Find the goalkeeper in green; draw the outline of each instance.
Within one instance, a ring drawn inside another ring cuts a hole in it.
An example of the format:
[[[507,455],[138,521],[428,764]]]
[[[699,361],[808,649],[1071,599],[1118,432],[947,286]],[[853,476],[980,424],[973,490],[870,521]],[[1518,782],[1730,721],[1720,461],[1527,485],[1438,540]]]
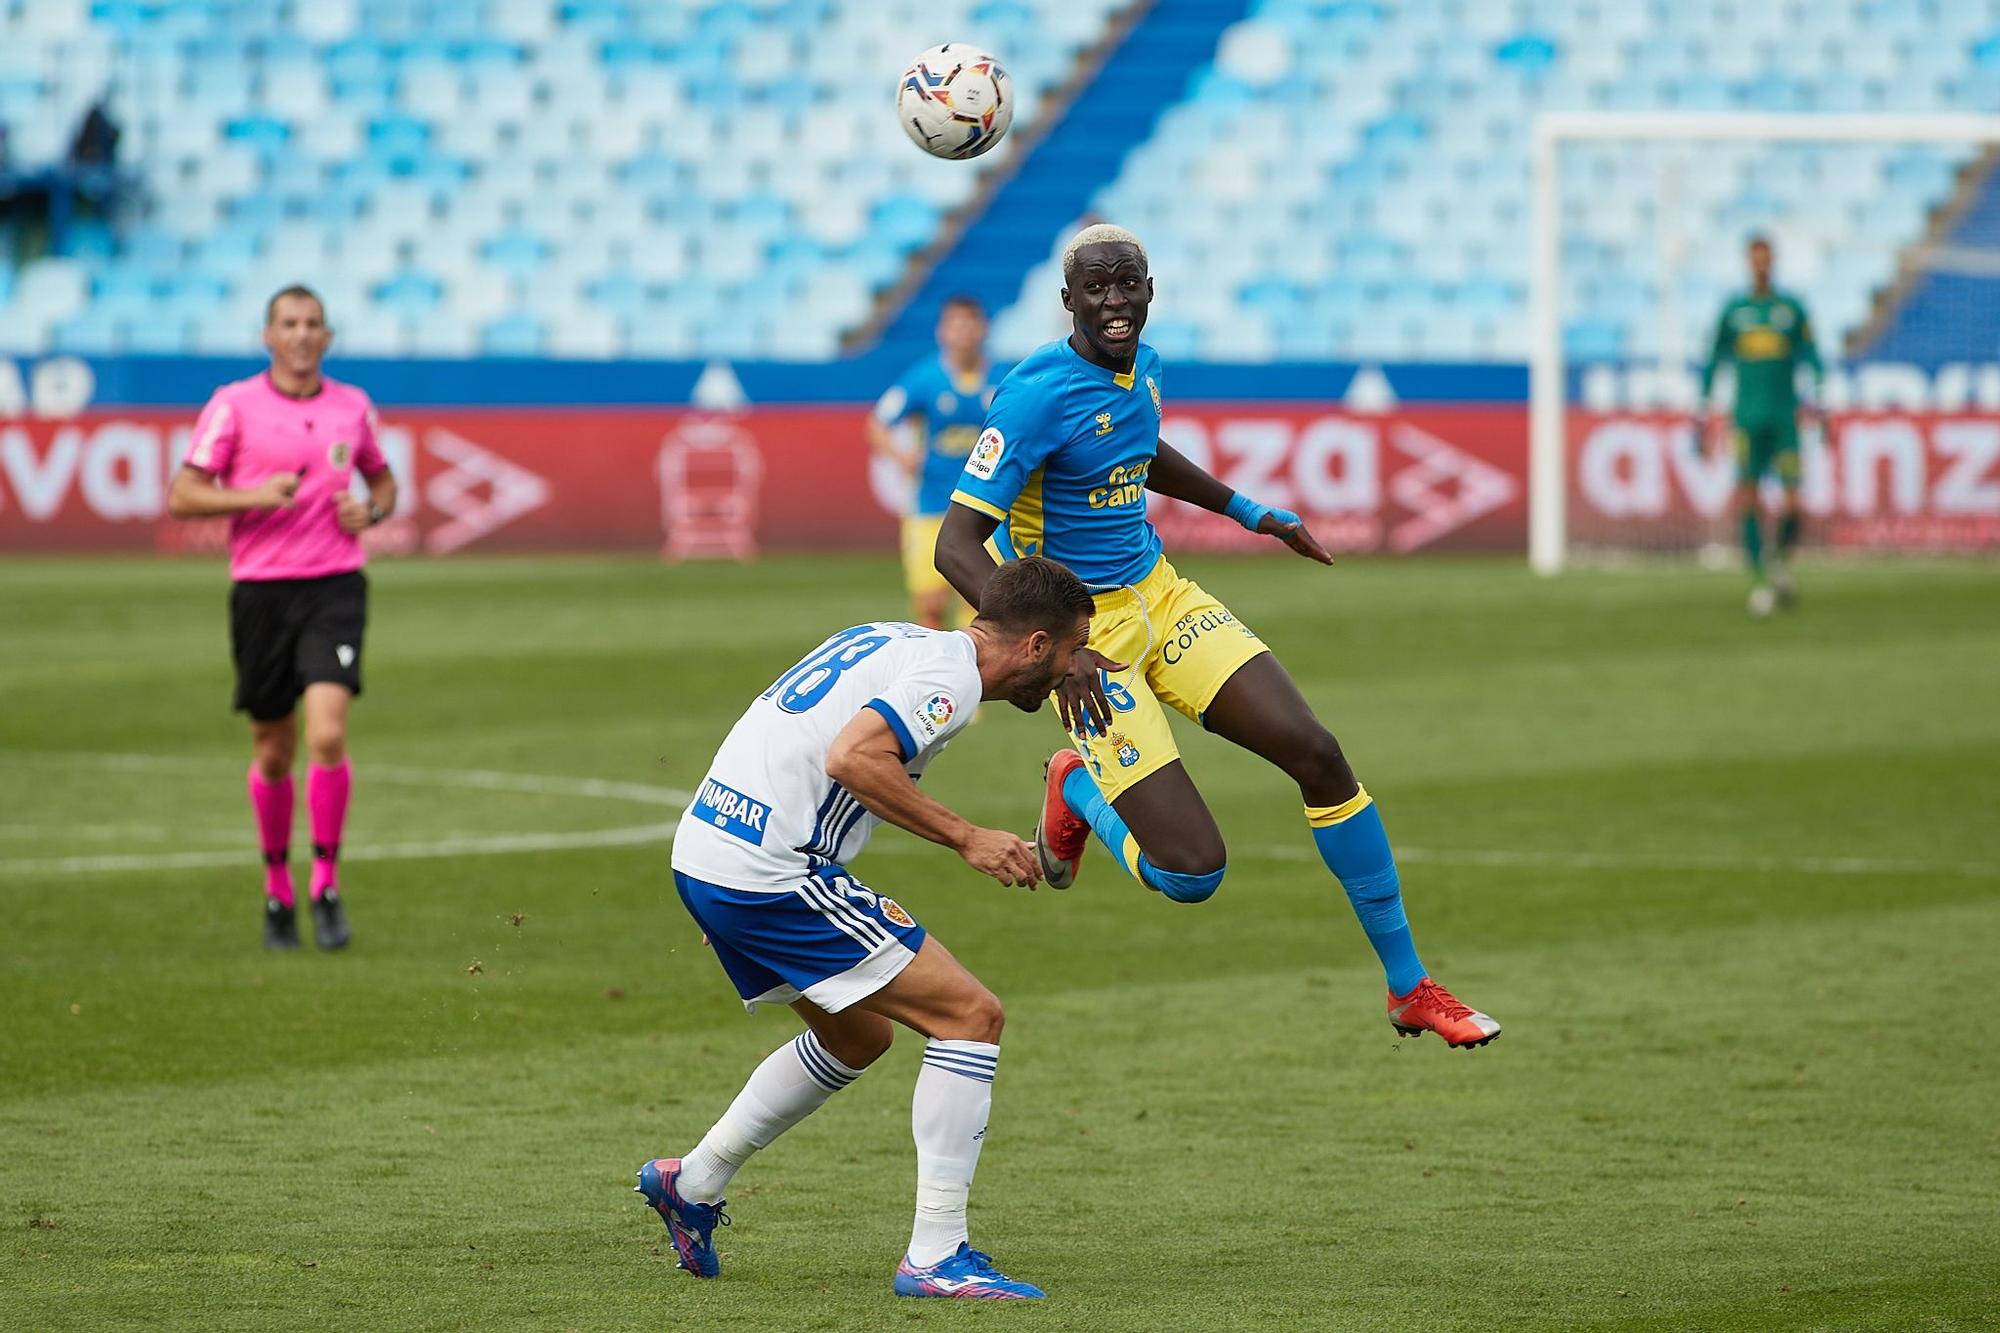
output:
[[[1753,580],[1748,606],[1753,615],[1766,616],[1779,605],[1790,605],[1795,595],[1788,559],[1799,538],[1801,519],[1799,429],[1800,417],[1818,418],[1815,403],[1800,403],[1797,372],[1802,365],[1811,370],[1816,398],[1824,374],[1808,316],[1799,300],[1772,287],[1773,250],[1769,239],[1754,235],[1747,245],[1751,287],[1725,304],[1717,323],[1711,353],[1701,375],[1695,447],[1704,450],[1709,434],[1707,411],[1715,371],[1725,360],[1735,366],[1734,435],[1736,454],[1735,507],[1747,564]],[[1783,490],[1783,507],[1776,531],[1774,558],[1767,564],[1757,490],[1763,478],[1775,474]]]

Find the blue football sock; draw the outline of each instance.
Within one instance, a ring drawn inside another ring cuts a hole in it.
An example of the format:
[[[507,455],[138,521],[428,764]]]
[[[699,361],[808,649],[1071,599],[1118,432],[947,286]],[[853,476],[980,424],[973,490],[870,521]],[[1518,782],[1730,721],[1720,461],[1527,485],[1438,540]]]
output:
[[[1063,800],[1072,813],[1088,822],[1094,834],[1130,875],[1174,901],[1188,903],[1203,901],[1214,893],[1224,876],[1224,868],[1200,874],[1185,874],[1160,870],[1146,858],[1124,820],[1099,790],[1086,768],[1079,766],[1065,777],[1062,789]]]
[[[1323,861],[1341,883],[1368,938],[1382,962],[1389,991],[1401,997],[1413,990],[1427,975],[1417,955],[1400,895],[1399,878],[1379,812],[1363,788],[1354,799],[1334,807],[1306,807],[1306,814]]]

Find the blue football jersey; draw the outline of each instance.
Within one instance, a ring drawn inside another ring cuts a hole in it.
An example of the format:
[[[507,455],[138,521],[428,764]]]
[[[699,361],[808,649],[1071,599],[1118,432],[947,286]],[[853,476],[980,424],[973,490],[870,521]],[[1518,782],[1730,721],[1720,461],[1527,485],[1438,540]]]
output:
[[[924,456],[910,513],[915,516],[937,516],[944,513],[994,397],[995,384],[991,368],[975,379],[957,380],[940,356],[930,356],[912,366],[876,404],[875,417],[888,427],[913,420]]]
[[[1141,343],[1131,374],[1116,373],[1085,360],[1064,339],[1037,348],[1004,378],[951,499],[1002,521],[1003,547],[1018,555],[1039,554],[1065,564],[1090,586],[1101,588],[1135,584],[1160,560],[1161,543],[1147,516],[1146,483],[1159,439],[1162,363],[1154,349]]]

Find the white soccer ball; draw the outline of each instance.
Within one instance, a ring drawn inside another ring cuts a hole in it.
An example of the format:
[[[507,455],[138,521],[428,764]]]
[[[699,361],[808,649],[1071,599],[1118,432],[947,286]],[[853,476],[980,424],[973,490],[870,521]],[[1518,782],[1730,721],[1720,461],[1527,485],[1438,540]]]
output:
[[[1013,91],[1008,73],[994,56],[964,43],[944,43],[920,54],[904,73],[897,95],[898,117],[911,139],[924,151],[938,158],[967,159],[982,155],[995,146],[1007,132],[1013,116]]]

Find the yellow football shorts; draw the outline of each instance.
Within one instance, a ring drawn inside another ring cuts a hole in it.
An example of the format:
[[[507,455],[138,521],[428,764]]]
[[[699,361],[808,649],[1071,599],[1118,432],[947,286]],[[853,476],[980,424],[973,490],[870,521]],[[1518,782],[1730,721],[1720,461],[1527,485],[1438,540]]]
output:
[[[943,520],[941,516],[905,516],[901,528],[901,550],[907,593],[913,599],[936,593],[950,593],[948,620],[956,627],[962,628],[970,623],[974,615],[973,609],[958,595],[935,566],[935,548]]]
[[[935,566],[935,548],[943,520],[941,516],[907,516],[903,518],[901,528],[901,550],[907,591],[914,597],[949,589],[949,584]]]
[[[1106,797],[1111,800],[1179,756],[1162,703],[1197,722],[1226,681],[1247,662],[1269,649],[1259,638],[1197,584],[1179,576],[1164,556],[1136,586],[1096,594],[1088,646],[1114,661],[1128,664],[1105,683],[1113,714],[1111,728],[1103,735],[1073,736]]]

